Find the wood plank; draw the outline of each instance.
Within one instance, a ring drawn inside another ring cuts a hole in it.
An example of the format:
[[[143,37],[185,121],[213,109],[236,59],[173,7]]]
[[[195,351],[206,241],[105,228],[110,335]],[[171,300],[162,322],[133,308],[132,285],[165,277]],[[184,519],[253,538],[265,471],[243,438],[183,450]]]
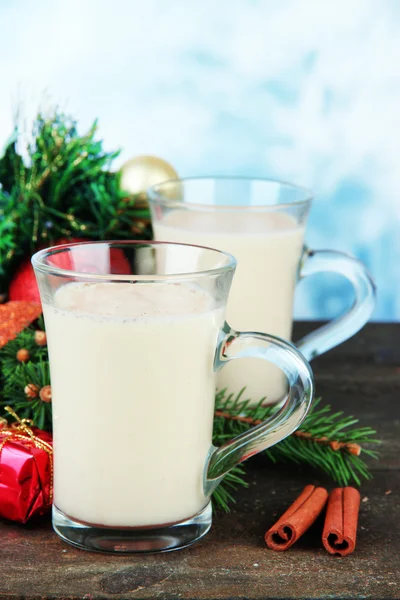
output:
[[[362,334],[362,340],[356,338],[313,363],[316,373],[317,393],[334,406],[359,416],[363,424],[374,426],[383,440],[381,461],[374,465],[374,480],[362,485],[362,496],[368,499],[361,504],[359,535],[356,552],[351,556],[343,559],[329,556],[321,547],[321,523],[317,524],[287,553],[274,553],[264,547],[263,534],[307,483],[320,483],[333,487],[328,479],[311,469],[270,464],[264,457],[255,457],[249,461],[248,475],[249,489],[237,492],[237,503],[230,514],[216,514],[211,533],[200,543],[183,551],[159,555],[121,557],[88,553],[74,549],[60,541],[52,531],[49,519],[43,519],[23,527],[4,521],[0,522],[0,598],[56,599],[157,598],[168,600],[179,598],[202,600],[212,599],[313,598],[362,598],[381,599],[398,597],[400,586],[399,564],[400,546],[400,497],[399,426],[400,373],[396,370],[400,356],[396,347],[395,336],[399,339],[400,326],[368,325]]]

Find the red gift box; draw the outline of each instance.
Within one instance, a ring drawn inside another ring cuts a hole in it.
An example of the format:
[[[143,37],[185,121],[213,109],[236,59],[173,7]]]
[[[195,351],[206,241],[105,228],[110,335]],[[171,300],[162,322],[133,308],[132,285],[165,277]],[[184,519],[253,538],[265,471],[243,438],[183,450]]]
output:
[[[26,420],[20,420],[11,426],[0,429],[0,517],[5,518],[25,524],[32,517],[44,514],[50,507],[52,503],[53,469],[52,436],[48,433],[31,426],[30,422]]]

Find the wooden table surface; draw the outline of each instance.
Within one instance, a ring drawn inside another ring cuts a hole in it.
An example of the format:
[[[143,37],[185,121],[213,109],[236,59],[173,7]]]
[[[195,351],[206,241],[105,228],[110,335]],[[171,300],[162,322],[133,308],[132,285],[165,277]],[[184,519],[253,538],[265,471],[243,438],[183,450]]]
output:
[[[263,457],[254,457],[250,462],[248,472],[249,489],[237,493],[237,503],[230,514],[217,514],[211,531],[202,542],[186,550],[158,555],[120,557],[83,552],[63,543],[53,532],[48,517],[23,527],[0,520],[0,598],[52,598],[178,599],[228,599],[235,600],[269,598],[336,598],[400,598],[400,361],[400,324],[370,324],[352,340],[313,362],[316,377],[317,393],[336,408],[358,416],[363,424],[375,427],[382,442],[380,463],[371,462],[374,480],[363,485],[357,548],[354,554],[346,558],[331,557],[322,548],[318,526],[286,553],[276,553],[265,548],[263,534],[307,483],[321,483],[331,488],[331,481],[309,468],[273,466]],[[311,328],[306,324],[298,324],[297,335]]]

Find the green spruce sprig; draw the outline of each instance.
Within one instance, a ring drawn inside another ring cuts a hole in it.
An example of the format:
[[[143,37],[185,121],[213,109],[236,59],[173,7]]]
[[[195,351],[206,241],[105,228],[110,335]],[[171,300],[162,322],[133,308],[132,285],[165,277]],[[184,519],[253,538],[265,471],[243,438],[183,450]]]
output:
[[[8,342],[0,352],[1,360],[1,366],[3,378],[6,383],[11,381],[15,375],[16,370],[21,366],[21,362],[17,356],[19,350],[27,350],[29,357],[28,362],[36,363],[42,359],[48,361],[48,355],[47,346],[41,346],[36,343],[35,338],[35,332],[38,330],[43,331],[44,329],[42,316],[37,327],[31,326],[26,328],[19,334],[17,338]]]
[[[1,402],[3,406],[10,405],[20,418],[32,419],[35,425],[41,429],[51,430],[52,424],[52,414],[51,403],[44,401],[40,395],[40,391],[50,384],[50,376],[47,347],[38,346],[35,341],[35,330],[32,326],[21,332],[17,338],[9,342],[0,352],[1,386]],[[22,362],[16,357],[20,349],[27,350],[29,354],[29,360]],[[27,388],[37,391],[33,398],[27,394]]]
[[[358,427],[359,420],[351,416],[347,416],[341,411],[333,411],[330,405],[321,406],[321,398],[315,400],[300,428],[286,439],[265,451],[266,457],[275,463],[288,462],[307,465],[325,472],[339,485],[345,486],[354,483],[360,486],[362,479],[371,479],[371,473],[361,455],[376,459],[378,456],[377,452],[364,446],[381,443],[375,438],[376,431],[369,427]],[[216,396],[214,427],[214,444],[219,445],[265,420],[278,409],[274,406],[250,405],[249,400],[241,400],[243,392],[236,398],[222,390]],[[236,478],[242,474],[236,473]]]
[[[4,391],[4,397],[13,400],[5,404],[11,406],[20,418],[33,418],[34,425],[44,430],[50,430],[52,425],[51,421],[52,417],[52,410],[50,402],[43,401],[40,395],[40,391],[50,384],[49,362],[40,358],[38,363],[31,362],[19,365],[15,371],[14,376],[5,382]],[[27,386],[31,387],[38,391],[34,398],[28,398],[25,391]],[[21,388],[21,381],[26,382],[24,388]]]
[[[101,141],[97,140],[97,121],[83,136],[78,133],[76,121],[63,114],[56,112],[48,118],[39,113],[34,123],[31,139],[26,149],[28,160],[24,161],[21,148],[23,136],[18,122],[0,160],[0,292],[6,292],[12,276],[21,261],[30,256],[39,247],[49,246],[63,239],[75,238],[92,240],[149,238],[151,232],[148,207],[139,196],[130,197],[119,188],[119,174],[111,171],[112,164],[120,152],[104,152]]]

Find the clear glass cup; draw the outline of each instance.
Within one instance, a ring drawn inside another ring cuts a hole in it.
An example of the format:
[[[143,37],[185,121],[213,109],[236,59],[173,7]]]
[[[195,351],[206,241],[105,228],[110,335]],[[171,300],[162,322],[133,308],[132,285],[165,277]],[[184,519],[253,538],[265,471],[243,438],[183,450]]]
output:
[[[273,180],[233,177],[195,177],[163,182],[148,191],[155,240],[160,240],[205,245],[233,254],[238,261],[238,265],[227,307],[227,320],[236,329],[262,331],[290,340],[292,333],[294,291],[297,281],[316,273],[329,271],[341,274],[351,282],[354,290],[354,302],[350,309],[339,318],[319,328],[296,343],[297,347],[308,360],[327,351],[354,335],[368,320],[374,307],[375,288],[372,280],[363,264],[348,255],[331,250],[313,250],[304,245],[304,234],[312,197],[311,191],[298,186]],[[254,358],[246,358],[238,365],[230,364],[218,375],[218,387],[238,395],[245,388],[245,397],[257,403],[264,397],[266,403],[278,402],[286,393],[285,377],[273,365],[267,366]]]
[[[283,439],[297,428],[307,413],[313,394],[313,379],[308,363],[290,343],[262,333],[238,333],[225,323],[225,310],[236,262],[231,255],[211,249],[187,245],[137,242],[100,242],[64,245],[40,251],[32,259],[40,291],[48,340],[53,404],[54,468],[53,527],[64,540],[84,549],[120,553],[171,550],[191,544],[206,534],[211,525],[211,495],[224,476],[233,466]],[[278,366],[288,378],[290,389],[287,401],[269,420],[217,448],[212,443],[216,373],[227,364],[247,356],[257,356]]]

